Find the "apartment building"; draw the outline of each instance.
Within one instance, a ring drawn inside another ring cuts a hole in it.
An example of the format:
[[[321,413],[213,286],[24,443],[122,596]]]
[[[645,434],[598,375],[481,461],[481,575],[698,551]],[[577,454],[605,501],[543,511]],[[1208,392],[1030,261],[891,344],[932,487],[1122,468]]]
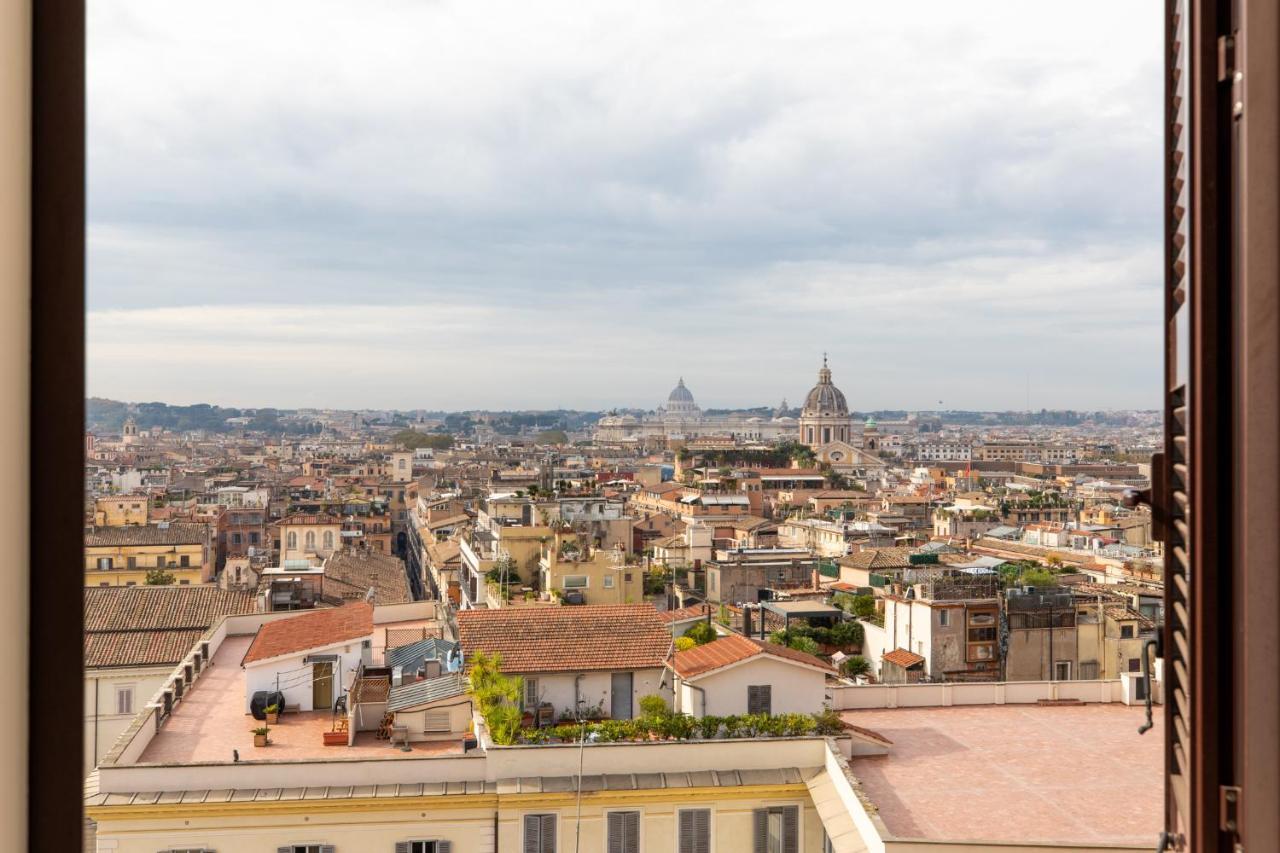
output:
[[[557,532],[544,544],[539,563],[539,589],[568,603],[579,604],[625,604],[642,602],[644,595],[644,567],[621,548],[607,549],[594,547],[576,533],[562,530]]]
[[[84,712],[85,774],[94,767],[206,630],[227,615],[254,613],[256,603],[251,593],[226,591],[205,585],[195,586],[147,586],[87,588],[84,597],[85,641],[84,646]]]
[[[84,582],[86,587],[144,585],[149,571],[161,570],[173,576],[174,584],[197,584],[211,580],[214,571],[212,555],[210,527],[202,524],[160,522],[155,524],[95,528],[85,533],[84,564]]]
[[[883,604],[885,650],[881,660],[880,678],[888,684],[922,677],[938,680],[998,680],[1000,673],[999,617],[1000,613],[999,583],[995,571],[988,569],[954,569],[937,566],[921,566],[906,570],[885,590]]]
[[[147,525],[149,518],[149,496],[144,494],[131,494],[127,495],[110,495],[97,498],[94,502],[94,525],[98,527],[112,527],[132,525]]]

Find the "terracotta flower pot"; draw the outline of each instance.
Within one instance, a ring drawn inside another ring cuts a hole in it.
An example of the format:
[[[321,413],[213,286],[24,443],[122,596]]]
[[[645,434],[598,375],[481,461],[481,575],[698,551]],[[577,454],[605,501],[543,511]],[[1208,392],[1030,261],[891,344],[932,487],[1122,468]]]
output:
[[[254,734],[254,747],[266,747],[268,744],[268,736],[266,735]]]
[[[278,719],[279,715],[278,712],[267,712],[265,716],[266,717],[266,721],[269,725],[273,725],[277,724]]]

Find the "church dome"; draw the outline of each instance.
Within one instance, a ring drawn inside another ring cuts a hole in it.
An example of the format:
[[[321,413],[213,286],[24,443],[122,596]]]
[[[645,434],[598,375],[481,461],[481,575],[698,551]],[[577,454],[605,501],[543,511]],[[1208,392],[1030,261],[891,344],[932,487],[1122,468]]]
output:
[[[811,389],[806,398],[803,408],[803,414],[810,416],[844,416],[848,415],[847,401],[843,392],[833,385],[831,379],[831,372],[824,359],[823,367],[819,370],[819,382]]]
[[[668,398],[668,403],[695,403],[694,398],[692,394],[685,385],[682,378],[680,378],[677,386],[671,392]]]
[[[665,411],[668,416],[690,416],[697,415],[699,411],[692,394],[685,385],[681,377],[679,382],[669,395]]]

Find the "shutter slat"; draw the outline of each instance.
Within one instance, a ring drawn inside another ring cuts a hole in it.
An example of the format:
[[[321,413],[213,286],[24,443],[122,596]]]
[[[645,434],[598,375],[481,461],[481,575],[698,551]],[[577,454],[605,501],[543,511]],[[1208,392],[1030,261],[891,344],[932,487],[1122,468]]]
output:
[[[395,853],[410,853],[410,841],[395,842]]]
[[[753,853],[768,853],[768,825],[769,813],[767,809],[755,809],[753,813]]]
[[[450,840],[441,840],[436,842],[436,853],[451,853],[452,846]]]

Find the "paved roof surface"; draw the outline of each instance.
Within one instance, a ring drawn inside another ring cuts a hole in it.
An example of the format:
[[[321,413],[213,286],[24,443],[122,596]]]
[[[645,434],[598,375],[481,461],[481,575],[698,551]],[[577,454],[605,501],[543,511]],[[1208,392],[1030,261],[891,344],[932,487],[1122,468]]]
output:
[[[1163,818],[1163,714],[1154,714],[1156,729],[1138,736],[1143,709],[1115,703],[1072,706],[1002,705],[906,708],[841,712],[841,719],[893,741],[885,755],[852,758],[849,765],[892,836],[940,841],[969,840],[976,851],[985,842],[1031,842],[1095,848],[1125,845],[1151,850]]]
[[[315,611],[301,615],[264,624],[255,636],[243,659],[245,664],[351,640],[370,637],[373,631],[372,606],[364,601],[347,603],[340,607]]]
[[[468,661],[478,651],[501,654],[503,672],[528,673],[559,671],[621,670],[662,666],[671,648],[672,638],[668,627],[650,604],[624,604],[462,611],[457,616],[459,640]]]
[[[702,645],[676,653],[673,664],[676,671],[683,678],[693,677],[758,656],[767,656],[828,671],[835,672],[831,666],[815,656],[784,646],[752,639],[736,634],[731,634]]]

